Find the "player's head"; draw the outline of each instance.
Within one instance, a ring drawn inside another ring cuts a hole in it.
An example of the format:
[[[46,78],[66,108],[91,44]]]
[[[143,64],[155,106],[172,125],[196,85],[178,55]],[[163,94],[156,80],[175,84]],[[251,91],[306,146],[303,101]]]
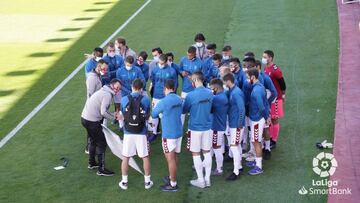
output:
[[[240,62],[239,58],[235,57],[236,58],[231,58],[230,61],[229,65],[230,67],[231,72],[235,73],[236,71],[237,73],[240,68]]]
[[[143,65],[147,59],[148,55],[146,51],[141,51],[138,56],[137,60],[137,64],[139,65]]]
[[[272,64],[273,62],[274,56],[274,52],[271,50],[265,50],[262,57],[262,64],[267,65]]]
[[[161,48],[159,47],[155,47],[157,48],[153,48],[152,51],[152,55],[154,60],[157,61],[158,60],[160,55],[164,53],[163,52]]]
[[[215,78],[216,79],[212,79],[210,82],[210,88],[212,91],[214,95],[218,94],[223,91],[223,81],[221,79]]]
[[[126,47],[126,42],[125,38],[121,37],[118,37],[115,41],[115,46],[119,49],[127,48]]]
[[[255,58],[255,54],[253,52],[249,51],[250,52],[246,52],[244,55],[244,58],[250,57]]]
[[[102,75],[106,75],[108,71],[108,63],[102,59],[101,58],[98,62],[96,67],[95,70],[98,74]]]
[[[167,55],[165,54],[161,54],[159,57],[159,59],[158,64],[159,68],[164,68],[167,64]]]
[[[109,42],[106,48],[107,54],[108,56],[113,57],[115,56],[115,46],[113,42]]]
[[[203,86],[204,78],[205,80],[203,73],[200,71],[196,71],[198,72],[194,72],[191,76],[191,79],[192,83],[195,88],[198,87]]]
[[[225,87],[232,88],[235,84],[235,78],[233,74],[231,73],[227,73],[227,74],[223,76],[223,80],[225,85],[227,86]]]
[[[111,80],[109,84],[110,88],[116,93],[114,94],[118,94],[120,92],[121,86],[121,81],[119,79],[115,78]]]
[[[245,71],[249,69],[250,68],[254,67],[255,65],[255,58],[254,58],[250,56],[249,57],[245,57],[243,60],[243,64],[244,68]]]
[[[169,53],[166,53],[168,64],[170,66],[171,66],[174,60],[174,54],[171,52],[167,52]]]
[[[175,81],[171,79],[167,79],[164,84],[164,94],[167,95],[172,92],[175,92]]]
[[[219,68],[220,74],[220,78],[223,78],[226,74],[231,73],[231,70],[229,66],[225,64],[224,64]]]
[[[214,55],[216,52],[216,44],[214,43],[210,44],[209,43],[206,47],[207,53],[209,57],[215,56]]]
[[[259,71],[254,67],[253,67],[249,69],[248,69],[247,73],[247,77],[250,83],[253,84],[258,80],[259,75]]]
[[[257,60],[255,60],[255,67],[260,73],[261,71],[261,61]]]
[[[222,51],[223,59],[226,60],[230,59],[232,56],[232,47],[228,45],[227,45],[223,47]]]
[[[212,62],[218,67],[221,65],[222,55],[220,54],[214,54],[212,58]]]
[[[94,56],[96,61],[99,61],[103,56],[103,49],[99,47],[95,47],[97,48],[94,48],[93,52],[93,56]]]
[[[135,79],[132,83],[132,90],[133,92],[137,92],[141,90],[142,90],[143,86],[143,81],[140,79],[139,78]]]
[[[195,58],[196,56],[196,48],[192,46],[191,45],[188,49],[187,54],[188,59],[191,60]]]
[[[206,40],[204,35],[201,33],[197,33],[194,38],[195,43],[196,42],[200,42],[201,43],[205,42],[205,40]]]
[[[125,59],[125,63],[126,69],[129,69],[127,70],[131,69],[133,62],[134,64],[134,60],[133,56],[127,56]]]

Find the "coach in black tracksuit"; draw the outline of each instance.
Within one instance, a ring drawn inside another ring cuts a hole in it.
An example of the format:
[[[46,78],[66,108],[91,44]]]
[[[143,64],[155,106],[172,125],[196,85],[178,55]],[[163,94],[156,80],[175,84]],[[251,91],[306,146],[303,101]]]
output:
[[[88,168],[93,169],[98,168],[97,175],[104,176],[112,176],[114,173],[110,171],[105,168],[105,152],[107,144],[104,133],[103,133],[101,124],[102,124],[104,118],[112,120],[115,119],[115,114],[109,112],[109,108],[112,102],[114,96],[120,91],[121,85],[119,80],[113,79],[108,86],[104,86],[87,99],[86,103],[81,115],[81,124],[85,127],[90,138],[89,153],[89,163]],[[96,153],[98,158],[98,164],[96,163],[95,158]]]

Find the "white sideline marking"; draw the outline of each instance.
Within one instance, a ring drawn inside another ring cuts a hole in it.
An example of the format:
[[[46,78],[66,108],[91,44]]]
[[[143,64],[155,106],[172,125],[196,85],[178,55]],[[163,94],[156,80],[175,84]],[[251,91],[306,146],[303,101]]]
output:
[[[86,63],[88,59],[86,59],[66,78],[47,96],[44,100],[27,115],[20,123],[3,138],[0,142],[0,148],[1,148],[19,131],[24,125],[28,123],[30,119],[34,117],[55,95],[77,74],[83,67]],[[113,38],[130,23],[130,21],[138,15],[151,1],[152,0],[148,0],[131,16],[110,36],[99,46],[103,48],[106,44],[110,42],[112,38]]]

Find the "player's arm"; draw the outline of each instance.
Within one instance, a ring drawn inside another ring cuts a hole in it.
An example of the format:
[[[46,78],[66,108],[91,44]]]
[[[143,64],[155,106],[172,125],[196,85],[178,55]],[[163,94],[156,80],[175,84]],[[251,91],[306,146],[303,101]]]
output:
[[[160,113],[162,113],[164,109],[163,106],[163,101],[159,101],[155,108],[153,108],[151,115],[152,118],[158,118]]]
[[[255,95],[256,104],[260,112],[261,112],[265,119],[267,119],[266,112],[265,104],[264,104],[262,99],[261,96],[260,92],[256,91],[255,92],[254,91]]]
[[[115,117],[114,113],[110,113],[109,110],[111,103],[112,99],[111,96],[104,96],[101,102],[101,106],[100,111],[102,116],[107,119],[115,119]]]
[[[271,94],[269,98],[268,99],[268,103],[271,104],[274,100],[275,102],[275,98],[277,98],[277,92],[275,87],[271,79],[267,76],[268,77],[264,78],[266,81],[267,87],[269,90]]]
[[[91,97],[91,95],[95,93],[95,83],[92,81],[90,80],[92,80],[91,77],[88,77],[86,81],[87,92],[87,96],[90,97]]]
[[[276,78],[280,86],[280,88],[282,92],[283,96],[283,99],[285,99],[286,84],[284,78],[283,79],[283,75],[281,71],[281,70],[280,70],[276,72],[277,74],[276,73]]]
[[[239,96],[235,97],[237,98],[234,97],[233,99],[235,99],[236,103],[237,107],[239,110],[239,121],[237,122],[241,123],[241,127],[243,127],[242,125],[244,122],[245,114],[245,110],[244,101],[243,97]]]
[[[183,106],[183,114],[188,113],[190,110],[191,102],[190,104],[191,98],[190,100],[189,94],[185,99]]]

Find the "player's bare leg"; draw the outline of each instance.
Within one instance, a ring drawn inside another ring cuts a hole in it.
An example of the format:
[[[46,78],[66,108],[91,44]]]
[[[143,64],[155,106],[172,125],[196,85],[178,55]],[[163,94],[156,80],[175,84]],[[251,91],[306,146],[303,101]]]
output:
[[[122,179],[119,183],[120,188],[124,189],[125,191],[128,187],[128,175],[129,161],[130,157],[124,157],[122,161],[121,166]]]
[[[147,156],[142,158],[143,162],[143,166],[144,172],[145,189],[150,189],[152,187],[153,183],[151,180],[150,171],[151,173],[151,167],[150,160],[149,156]]]

